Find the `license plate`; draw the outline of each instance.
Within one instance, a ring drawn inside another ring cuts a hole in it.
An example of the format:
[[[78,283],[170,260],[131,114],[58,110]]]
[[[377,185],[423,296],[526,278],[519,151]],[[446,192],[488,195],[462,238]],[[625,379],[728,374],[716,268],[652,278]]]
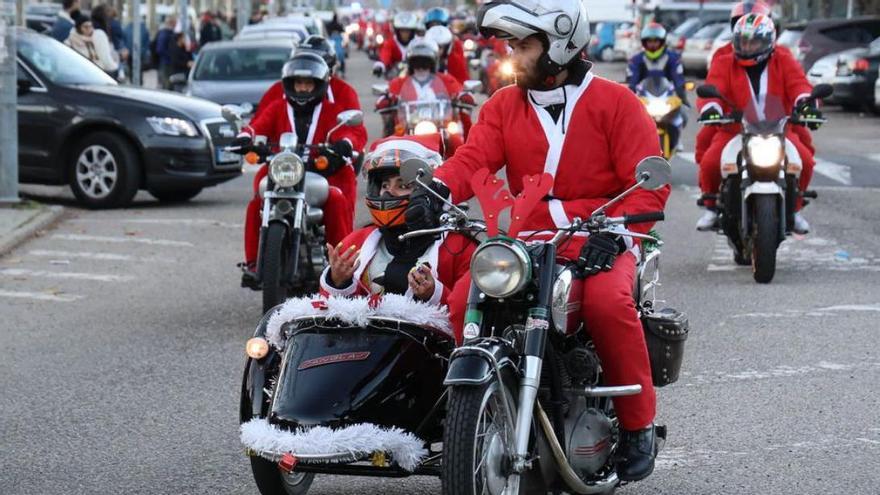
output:
[[[230,152],[218,147],[216,150],[216,163],[230,163],[239,161],[242,158],[237,154]]]

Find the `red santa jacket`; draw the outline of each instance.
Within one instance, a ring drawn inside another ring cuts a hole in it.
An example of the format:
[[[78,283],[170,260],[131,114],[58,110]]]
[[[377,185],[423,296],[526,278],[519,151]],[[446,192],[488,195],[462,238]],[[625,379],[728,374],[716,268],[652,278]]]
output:
[[[638,98],[623,85],[587,73],[580,86],[566,85],[566,108],[556,123],[545,109],[536,105],[523,89],[513,86],[500,90],[484,105],[465,145],[458,149],[456,154],[436,171],[435,176],[449,186],[454,202],[461,202],[474,195],[468,180],[475,171],[484,167],[496,174],[505,164],[509,190],[515,195],[522,191],[524,177],[549,172],[555,179],[549,200],[541,202],[528,216],[523,235],[542,230],[568,226],[574,217],[586,218],[599,207],[634,183],[636,166],[643,158],[661,155],[655,126]],[[656,191],[638,190],[608,210],[610,215],[662,211],[670,191],[668,186]],[[576,255],[584,239],[578,236],[559,254],[570,257]],[[648,232],[649,223],[631,226],[633,231]]]
[[[450,233],[437,240],[419,260],[428,263],[435,281],[435,291],[428,303],[442,305],[447,304],[447,299],[457,280],[469,270],[470,259],[477,244],[471,239],[456,233]],[[329,265],[322,274],[320,280],[320,293],[325,296],[347,297],[371,295],[371,284],[367,278],[368,268],[382,241],[382,234],[376,226],[369,226],[353,232],[342,241],[342,249],[346,250],[353,246],[360,251],[352,284],[347,287],[339,289],[333,287],[328,283],[330,270]],[[408,290],[406,296],[412,296],[412,292]]]
[[[383,43],[379,50],[379,60],[384,66],[386,71],[405,59],[406,47],[399,42],[394,34],[386,35]]]
[[[423,99],[427,99],[430,95],[425,93],[425,90],[420,91],[412,77],[412,75],[404,78],[394,78],[389,84],[389,93],[398,97],[404,101],[411,101]],[[431,82],[430,87],[431,91],[435,97],[446,97],[450,99],[455,99],[463,89],[461,84],[451,75],[444,73],[436,73],[434,78]]]
[[[457,38],[454,38],[446,61],[446,73],[454,77],[458,82],[463,84],[466,80],[470,79],[467,62],[464,55],[463,42]]]
[[[324,142],[329,131],[337,125],[336,117],[339,113],[346,110],[360,110],[360,105],[355,90],[346,83],[335,78],[331,78],[331,84],[325,97],[315,110],[308,136],[297,136],[300,143],[312,144]],[[279,81],[278,84],[280,91],[273,86],[264,96],[259,105],[258,110],[248,126],[242,129],[243,133],[253,136],[258,135],[266,135],[270,143],[277,143],[284,132],[296,133],[292,108],[285,97]],[[331,142],[348,138],[354,150],[362,150],[366,146],[367,132],[364,125],[351,127],[346,125],[338,129],[331,137]],[[273,92],[278,96],[273,96]]]
[[[714,57],[705,84],[714,85],[724,97],[731,101],[736,108],[745,112],[748,118],[751,112],[757,112],[755,117],[759,118],[766,111],[768,117],[790,113],[798,101],[809,96],[812,89],[800,65],[788,50],[774,50],[767,63],[760,81],[760,97],[756,98],[745,68],[738,63],[732,52]],[[698,98],[697,107],[701,113],[713,107],[723,114],[733,111],[732,107],[722,100]],[[739,125],[726,128],[731,132],[739,132]]]

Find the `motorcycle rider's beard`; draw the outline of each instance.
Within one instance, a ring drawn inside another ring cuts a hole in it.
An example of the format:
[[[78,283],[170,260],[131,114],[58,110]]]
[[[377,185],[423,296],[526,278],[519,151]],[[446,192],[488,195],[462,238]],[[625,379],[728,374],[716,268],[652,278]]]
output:
[[[423,83],[430,79],[432,72],[428,69],[415,69],[413,72],[413,78],[419,82]]]
[[[538,71],[533,62],[531,66],[522,68],[517,64],[515,65],[516,69],[514,73],[515,83],[517,86],[523,89],[544,89],[544,80],[538,75]]]

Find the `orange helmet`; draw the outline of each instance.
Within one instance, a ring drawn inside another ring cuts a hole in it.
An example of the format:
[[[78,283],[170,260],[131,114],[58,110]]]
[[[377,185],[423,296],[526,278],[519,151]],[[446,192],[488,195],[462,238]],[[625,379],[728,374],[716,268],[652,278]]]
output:
[[[428,162],[433,167],[439,166],[443,159],[437,150],[439,144],[436,136],[393,136],[374,143],[372,150],[365,158],[363,170],[367,178],[366,205],[371,214],[374,224],[381,228],[397,227],[405,223],[404,215],[410,200],[410,195],[396,196],[382,191],[383,181],[400,174],[400,164],[411,158],[419,158]]]

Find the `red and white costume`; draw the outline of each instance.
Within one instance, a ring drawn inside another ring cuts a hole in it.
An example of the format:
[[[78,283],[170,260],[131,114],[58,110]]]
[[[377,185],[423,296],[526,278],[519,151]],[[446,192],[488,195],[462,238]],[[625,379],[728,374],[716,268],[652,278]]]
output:
[[[644,158],[661,155],[654,124],[641,103],[626,87],[588,73],[579,85],[568,85],[554,92],[549,102],[547,92],[527,92],[513,85],[498,91],[484,106],[466,144],[448,161],[436,171],[435,176],[449,186],[454,203],[464,201],[474,195],[468,180],[477,169],[487,168],[494,174],[505,166],[510,191],[517,195],[523,188],[523,177],[546,173],[555,177],[555,183],[548,200],[541,203],[530,213],[522,237],[537,231],[568,226],[574,217],[586,218],[596,209],[634,183],[636,165]],[[582,315],[594,339],[609,384],[642,384],[643,393],[615,399],[622,427],[631,430],[646,428],[655,416],[655,396],[643,331],[634,304],[632,292],[638,246],[629,241],[630,251],[619,256],[612,270],[586,278]],[[612,216],[663,210],[670,188],[666,187],[657,191],[638,190],[607,211]],[[451,321],[460,340],[470,280],[468,275],[458,282],[450,298]],[[576,259],[585,240],[584,236],[576,236],[559,251],[560,258]],[[546,109],[535,102],[545,103],[565,103],[565,109],[555,122]],[[633,231],[648,232],[650,224],[632,226]]]
[[[470,79],[467,62],[464,55],[463,42],[457,38],[453,38],[449,53],[446,59],[446,73],[455,78],[459,83],[463,84],[466,80]]]
[[[374,224],[352,233],[341,242],[343,252],[352,246],[361,251],[357,257],[358,263],[352,282],[348,287],[337,289],[328,283],[330,267],[326,268],[320,279],[320,290],[322,295],[341,297],[364,296],[382,293],[382,287],[372,282],[376,275],[384,273],[385,267],[391,259],[383,249],[382,232]],[[469,271],[470,258],[476,246],[474,241],[460,234],[452,233],[440,238],[419,257],[417,264],[425,263],[430,267],[435,286],[434,292],[428,303],[439,305],[445,305],[457,280]],[[413,292],[409,288],[405,295],[411,297]]]
[[[327,178],[331,187],[324,208],[324,222],[327,241],[336,244],[353,230],[354,201],[357,196],[356,174],[353,167],[349,164]],[[339,113],[346,110],[360,110],[360,105],[356,92],[345,82],[332,77],[327,93],[321,103],[315,107],[310,127],[307,136],[297,136],[300,143],[313,144],[326,141],[328,132],[337,125],[336,118]],[[252,136],[265,135],[270,143],[277,143],[283,133],[290,132],[296,133],[293,108],[284,95],[280,82],[276,85],[281,88],[279,97],[268,94],[279,91],[273,86],[261,101],[257,113],[242,133]],[[257,173],[253,182],[254,197],[248,204],[245,223],[245,262],[256,262],[259,240],[261,201],[259,195],[259,183],[268,172],[267,165],[263,165]],[[330,138],[331,143],[346,138],[354,150],[363,150],[367,140],[366,127],[361,126],[342,126]]]
[[[405,59],[406,51],[406,46],[399,42],[396,36],[392,33],[386,33],[384,41],[379,50],[378,56],[379,58],[378,62],[382,62],[385,72]]]
[[[453,102],[463,90],[461,83],[449,74],[437,72],[432,78],[429,84],[423,85],[415,81],[411,75],[404,78],[396,78],[389,82],[389,93],[401,101],[448,99]],[[469,113],[463,111],[458,114],[461,121],[463,135],[458,138],[452,137],[450,146],[453,151],[443,155],[450,156],[464,141],[473,125]]]
[[[719,55],[714,58],[705,84],[713,85],[729,100],[749,118],[751,112],[757,112],[759,119],[764,112],[767,101],[778,101],[783,108],[774,110],[790,113],[798,102],[810,95],[812,88],[799,64],[789,51],[776,48],[771,55],[761,76],[759,90],[754,92],[745,67],[739,64],[732,52]],[[720,187],[722,153],[733,156],[726,159],[735,161],[736,153],[732,146],[728,147],[741,131],[741,124],[721,126],[715,133],[705,153],[701,153],[699,164],[700,169],[699,184],[704,194],[716,194]],[[805,191],[809,185],[815,163],[812,150],[801,138],[802,133],[809,136],[809,132],[796,131],[792,125],[786,129],[786,151],[789,162],[800,162],[802,169],[800,177],[800,190]],[[732,108],[721,100],[699,98],[696,105],[701,114],[712,107],[724,114],[731,112]],[[798,208],[803,203],[799,199]],[[713,206],[710,201],[706,206]]]

